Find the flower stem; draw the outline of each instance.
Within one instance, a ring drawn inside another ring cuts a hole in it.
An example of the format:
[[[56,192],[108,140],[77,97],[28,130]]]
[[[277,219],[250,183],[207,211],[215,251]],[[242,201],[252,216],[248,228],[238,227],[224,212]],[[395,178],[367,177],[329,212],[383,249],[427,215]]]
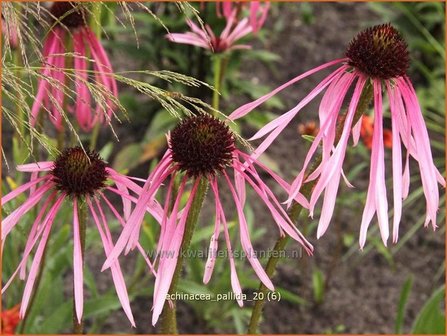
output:
[[[192,236],[205,198],[208,187],[208,182],[206,179],[202,178],[200,182],[189,212],[185,227],[185,231],[182,242],[179,255],[169,291],[170,296],[176,292],[178,281],[181,274],[183,263],[183,256],[185,255],[184,251],[187,251],[190,245]],[[165,302],[161,318],[161,334],[178,334],[176,318],[176,307],[174,302],[171,307],[169,303]]]
[[[219,55],[214,55],[213,59],[214,79],[214,87],[212,103],[212,107],[217,110],[219,109],[220,89],[221,84],[222,80],[222,57]]]
[[[288,235],[283,237],[279,237],[274,247],[271,256],[268,261],[265,269],[266,273],[269,277],[273,276],[279,259],[280,253],[284,249],[288,242],[290,237]],[[368,81],[363,90],[355,113],[352,125],[355,125],[361,117],[366,111],[373,98],[373,85]],[[248,329],[248,334],[257,334],[259,325],[265,303],[265,299],[255,301]],[[297,221],[303,208],[300,204],[294,202],[289,213],[290,218],[293,222]],[[314,180],[303,185],[301,192],[304,197],[309,198],[317,180]],[[314,162],[308,173],[309,176],[319,165],[322,159],[321,154],[314,159]],[[336,140],[337,142],[342,134],[344,123],[339,123],[336,130]],[[270,290],[261,283],[258,292],[265,294],[258,297],[262,298],[267,298],[266,293]]]
[[[79,210],[79,230],[81,245],[81,253],[83,265],[84,265],[85,248],[86,232],[87,212],[87,208],[84,202],[80,202],[78,212]],[[73,330],[74,334],[83,334],[84,324],[82,318],[80,323],[78,321],[76,311],[75,301],[74,288],[73,291]]]

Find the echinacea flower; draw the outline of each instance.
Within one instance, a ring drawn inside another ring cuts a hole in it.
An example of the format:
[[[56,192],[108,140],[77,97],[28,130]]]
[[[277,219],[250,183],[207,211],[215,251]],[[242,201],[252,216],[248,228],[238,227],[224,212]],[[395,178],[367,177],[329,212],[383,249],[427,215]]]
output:
[[[234,135],[224,122],[207,114],[200,114],[183,120],[172,132],[169,138],[169,147],[163,158],[149,176],[138,201],[111,253],[105,263],[103,269],[109,267],[123,251],[129,252],[137,242],[144,215],[144,210],[153,199],[165,180],[170,179],[165,202],[165,209],[157,248],[158,262],[154,294],[152,323],[156,323],[162,310],[171,283],[184,234],[186,221],[201,180],[208,181],[215,198],[215,228],[211,240],[209,257],[205,267],[204,284],[209,281],[213,271],[220,232],[223,228],[231,270],[231,285],[240,306],[242,306],[241,289],[235,267],[226,218],[221,199],[221,192],[218,185],[219,180],[228,187],[239,219],[239,230],[241,245],[256,274],[267,288],[273,290],[273,285],[256,257],[250,239],[246,218],[243,211],[246,195],[245,186],[248,182],[271,213],[279,229],[281,235],[289,235],[301,244],[309,255],[313,249],[291,221],[271,190],[262,179],[258,171],[259,167],[266,172],[283,188],[287,191],[289,186],[279,176],[257,161],[250,159],[249,155],[236,148]],[[190,179],[192,183],[190,195],[184,209],[180,212],[180,202]],[[175,178],[180,175],[181,180],[177,196],[171,200]],[[173,204],[171,215],[167,213],[169,204]],[[229,169],[234,174],[234,182],[231,181]]]
[[[116,81],[112,74],[113,70],[106,52],[98,39],[87,23],[88,14],[83,4],[72,2],[54,2],[49,11],[54,22],[52,27],[44,43],[43,53],[44,61],[41,77],[38,82],[38,91],[31,112],[31,125],[35,125],[39,113],[42,107],[50,114],[50,120],[58,130],[62,130],[63,116],[61,112],[64,107],[65,94],[64,89],[66,78],[64,71],[66,64],[66,53],[74,51],[73,59],[74,77],[74,90],[76,94],[76,99],[72,110],[81,128],[86,131],[91,130],[98,123],[110,122],[113,113],[114,105],[111,97],[118,98],[118,93]],[[92,58],[93,62],[94,77],[104,101],[98,100],[94,112],[91,106],[91,97],[88,85],[89,79],[88,54]],[[72,42],[72,50],[68,50],[65,46],[65,42],[68,37]]]
[[[263,2],[259,1],[244,1],[240,2],[236,1],[223,1],[221,2],[216,2],[216,7],[217,15],[219,16],[223,15],[228,20],[231,16],[234,10],[240,10],[240,8],[249,5],[249,21],[252,28],[253,33],[258,32],[265,22],[270,6],[270,1]],[[237,6],[239,8],[234,8]]]
[[[188,19],[187,23],[191,30],[191,31],[184,33],[171,33],[167,35],[168,40],[176,43],[194,45],[209,50],[213,53],[223,53],[230,50],[241,49],[247,49],[252,48],[248,45],[235,44],[238,40],[246,36],[252,32],[252,28],[249,23],[249,21],[246,17],[236,24],[236,13],[234,10],[232,15],[228,18],[226,26],[218,37],[212,30],[209,25],[205,25],[204,29],[198,26]]]
[[[359,242],[361,247],[365,245],[367,229],[376,211],[382,239],[385,245],[389,236],[388,209],[385,180],[382,94],[386,92],[390,104],[392,128],[393,195],[394,203],[393,242],[397,241],[403,201],[409,193],[409,158],[410,154],[418,163],[427,207],[425,226],[431,222],[436,229],[436,215],[439,205],[439,194],[437,182],[445,187],[445,180],[434,165],[427,131],[415,91],[406,72],[409,66],[409,55],[406,43],[398,31],[389,24],[382,24],[367,29],[359,33],[350,43],[346,52],[346,57],[329,62],[311,70],[295,78],[255,101],[240,107],[229,116],[232,121],[245,115],[277,93],[292,84],[314,73],[334,65],[342,65],[325,78],[295,107],[263,127],[251,139],[257,139],[267,136],[255,151],[253,157],[255,158],[262,154],[299,111],[318,95],[326,89],[319,108],[320,129],[307,155],[302,169],[292,184],[288,204],[294,199],[304,182],[318,179],[310,197],[309,208],[311,216],[319,197],[324,192],[323,206],[316,236],[321,237],[328,227],[334,208],[344,159],[350,133],[352,132],[355,145],[358,141],[361,127],[360,116],[356,113],[358,105],[370,102],[365,100],[369,90],[374,102],[374,117],[370,177],[370,181],[361,225]],[[322,143],[322,160],[316,170],[306,178],[306,170],[320,143]],[[343,118],[344,123],[338,124],[339,114],[350,88],[354,88],[347,113]],[[402,170],[402,154],[401,143],[406,149],[406,167]]]
[[[0,315],[0,331],[2,335],[11,335],[15,334],[15,331],[17,327],[20,322],[20,318],[19,314],[20,304],[17,304],[17,305],[9,309],[5,310],[2,311]]]
[[[24,317],[27,310],[33,288],[50,232],[58,214],[65,200],[71,202],[73,217],[73,242],[74,294],[77,319],[80,321],[83,313],[83,256],[81,245],[80,219],[79,215],[81,206],[86,206],[98,229],[103,245],[106,257],[114,245],[103,209],[104,202],[118,221],[124,225],[130,213],[131,203],[136,201],[136,196],[131,195],[130,190],[138,196],[142,189],[128,177],[120,174],[111,168],[94,151],[84,151],[80,146],[64,150],[54,161],[40,162],[17,166],[18,171],[31,173],[31,181],[15,189],[1,199],[2,206],[29,190],[29,195],[24,203],[3,219],[1,236],[3,243],[10,232],[26,214],[34,207],[38,207],[38,214],[30,230],[22,259],[17,269],[3,288],[2,293],[6,290],[18,272],[21,279],[25,280],[27,269],[27,262],[34,247],[39,241],[26,282],[19,316]],[[119,263],[115,260],[111,265],[111,272],[117,294],[123,308],[132,325],[135,325],[123,276]],[[124,219],[105,194],[105,189],[121,196],[123,204]],[[155,201],[147,205],[147,210],[157,219],[161,221],[162,207]],[[139,250],[150,267],[152,266],[143,249],[137,244]]]
[[[373,124],[373,120],[370,116],[366,115],[365,115],[361,117],[361,122],[360,137],[362,141],[367,148],[371,150],[372,149],[373,131],[374,131]],[[392,148],[392,131],[389,129],[383,129],[383,142],[385,147],[388,148]]]

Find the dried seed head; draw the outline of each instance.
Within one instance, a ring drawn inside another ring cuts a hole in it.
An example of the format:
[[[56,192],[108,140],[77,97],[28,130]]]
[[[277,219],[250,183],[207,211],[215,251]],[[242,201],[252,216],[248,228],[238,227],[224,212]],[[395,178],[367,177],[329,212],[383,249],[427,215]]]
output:
[[[108,175],[106,171],[106,164],[99,156],[99,154],[93,151],[84,151],[81,147],[67,148],[59,155],[55,161],[53,169],[51,172],[54,178],[57,188],[71,196],[84,196],[88,195],[92,196],[97,191],[104,187]]]
[[[195,177],[207,175],[214,175],[220,171],[231,165],[233,154],[235,147],[233,134],[226,124],[213,116],[206,114],[201,114],[185,119],[177,125],[171,133],[170,141],[170,145],[173,161],[179,165],[180,169]]]
[[[359,33],[350,43],[345,54],[349,59],[349,64],[369,77],[386,80],[387,79],[399,77],[405,75],[409,65],[409,55],[406,42],[395,28],[389,24],[384,24],[371,27]]]
[[[54,2],[50,10],[51,14],[53,15],[55,20],[60,23],[69,28],[76,28],[87,25],[87,13],[83,7],[84,5],[78,2]]]

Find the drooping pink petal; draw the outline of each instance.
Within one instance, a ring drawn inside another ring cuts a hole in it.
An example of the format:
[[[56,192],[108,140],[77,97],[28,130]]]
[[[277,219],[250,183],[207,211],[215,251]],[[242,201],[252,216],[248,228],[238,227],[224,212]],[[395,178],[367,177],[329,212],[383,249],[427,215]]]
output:
[[[83,258],[81,245],[80,230],[80,225],[78,215],[78,211],[77,198],[74,198],[73,201],[73,272],[74,276],[73,280],[74,292],[74,296],[76,316],[79,324],[81,323],[83,312]]]
[[[136,206],[116,243],[113,249],[107,258],[102,268],[102,271],[110,267],[111,263],[118,257],[129,243],[133,244],[137,242],[130,241],[132,234],[135,230],[139,232],[146,210],[148,204],[154,197],[155,193],[166,178],[172,173],[173,169],[166,168],[172,163],[170,156],[165,156],[159,163],[149,177],[142,189],[141,194]]]
[[[131,309],[128,295],[127,290],[122,272],[118,261],[116,261],[112,264],[111,268],[112,277],[118,297],[125,313],[131,323],[133,327],[135,327],[135,323],[133,315]],[[109,254],[113,247],[113,243],[111,237],[104,214],[101,208],[99,201],[95,199],[97,208],[102,218],[103,228],[102,227],[90,198],[87,198],[87,203],[95,223],[97,226],[103,245],[106,256]]]
[[[335,175],[341,173],[342,165],[346,151],[347,144],[351,130],[352,123],[357,107],[361,93],[365,85],[366,80],[363,76],[359,75],[358,79],[348,110],[340,139],[332,155],[326,162],[319,179],[314,188],[312,193],[309,205],[309,209],[312,214],[316,203],[323,190],[324,190]]]
[[[402,158],[400,136],[399,138],[400,133],[399,118],[394,95],[389,82],[386,82],[390,105],[392,126],[392,155],[393,177],[393,203],[394,207],[393,230],[393,243],[396,243],[398,239],[399,226],[402,212],[402,197],[403,193],[402,188]]]
[[[88,80],[87,66],[85,45],[80,31],[73,34],[73,40],[74,52],[77,54],[74,58],[74,68],[76,69],[75,78],[75,86],[76,94],[75,111],[76,117],[79,124],[84,130],[90,130],[93,126],[92,122],[91,99],[90,93],[86,84]]]
[[[57,213],[60,208],[65,197],[63,194],[61,197],[57,199],[54,205],[48,214],[43,224],[45,227],[41,240],[36,251],[26,283],[20,308],[20,317],[23,319],[28,307],[32,292],[35,280],[37,278],[41,260],[53,222]]]
[[[313,250],[312,246],[291,221],[287,214],[281,206],[271,190],[268,187],[262,180],[256,172],[249,169],[245,170],[253,176],[256,181],[256,184],[242,169],[241,164],[237,165],[234,165],[234,169],[239,172],[252,187],[261,198],[265,205],[267,206],[281,231],[283,230],[290,236],[301,244],[304,248],[307,254],[311,255]]]
[[[389,234],[388,213],[388,207],[386,195],[386,187],[385,180],[383,132],[382,119],[383,121],[382,108],[382,90],[380,80],[373,80],[374,92],[374,125],[373,140],[371,156],[370,179],[368,190],[366,203],[362,218],[359,241],[360,246],[362,249],[365,243],[367,230],[375,211],[377,213],[379,227],[383,243],[386,247]]]
[[[302,79],[307,77],[321,70],[336,64],[342,63],[348,59],[344,58],[342,59],[338,59],[324,64],[308,71],[303,74],[296,77],[282,85],[277,88],[268,94],[265,95],[252,102],[246,104],[240,107],[231,113],[229,117],[230,120],[235,120],[240,118],[244,116],[269,99],[275,95],[279,92]]]
[[[336,122],[340,108],[339,107],[341,103],[338,103],[333,105],[332,111],[328,111],[332,114],[327,117],[322,125],[321,125],[317,135],[314,140],[306,156],[303,167],[291,185],[289,198],[285,201],[290,207],[291,202],[295,199],[302,185],[308,165],[310,164],[311,160],[319,145],[320,141],[322,141],[327,134],[334,134],[330,129],[336,127]],[[348,74],[343,76],[347,79],[340,88],[338,97],[342,102],[348,90],[356,76],[355,74]],[[326,165],[329,159],[326,154],[326,150],[324,150],[322,161],[318,170],[318,174],[321,174],[321,172]],[[310,174],[309,178],[312,178],[314,174]],[[326,140],[329,147],[331,143]],[[315,179],[317,176],[315,173]]]
[[[172,279],[176,266],[178,257],[183,239],[186,221],[188,217],[189,212],[201,179],[197,179],[194,183],[193,187],[184,211],[178,223],[169,246],[166,252],[171,252],[174,254],[170,257],[168,256],[160,259],[160,265],[158,275],[156,279],[156,284],[154,290],[154,294],[152,324],[155,325],[162,311],[166,297],[170,287]],[[176,222],[177,217],[177,213],[173,211],[172,216]]]
[[[36,172],[49,171],[53,168],[54,164],[54,161],[47,161],[43,162],[39,162],[27,164],[19,165],[16,166],[16,170],[22,172]]]
[[[218,194],[218,188],[217,183],[214,178],[210,183],[210,184],[215,196],[215,223],[213,235],[211,236],[209,248],[208,253],[208,257],[206,262],[205,267],[203,278],[203,283],[206,284],[208,283],[212,275],[216,261],[216,257],[218,249],[218,243],[220,231],[220,223],[221,225],[219,206],[219,201],[216,197]]]
[[[41,182],[50,179],[50,177],[48,176],[44,176],[37,178],[33,179],[29,182],[22,185],[13,190],[2,198],[1,200],[1,204],[3,205],[7,203],[11,200],[15,198],[27,190]]]
[[[47,209],[50,203],[53,200],[56,193],[49,197],[42,207],[32,226],[31,230],[26,243],[24,252],[22,256],[22,259],[15,271],[7,282],[3,287],[1,293],[3,294],[10,285],[17,274],[20,270],[20,279],[25,279],[26,273],[26,267],[28,258],[37,241],[42,234],[46,226],[41,224],[42,217],[44,216]]]
[[[263,284],[269,289],[273,291],[274,287],[271,281],[261,265],[252,246],[249,235],[248,228],[244,213],[240,202],[238,198],[235,190],[225,170],[223,173],[231,192],[237,211],[239,220],[240,236],[241,244],[246,255],[255,272]]]
[[[122,217],[121,217],[116,209],[108,199],[101,191],[99,194],[106,203],[112,212],[115,217],[121,225],[123,228],[125,225],[125,223]],[[156,276],[156,273],[153,265],[147,255],[146,252],[139,242],[138,244],[137,242],[137,248],[148,266],[152,273]],[[113,248],[113,244],[112,243],[112,247],[111,250]],[[109,240],[112,241],[111,237]]]
[[[439,180],[436,173],[436,168],[433,161],[428,134],[427,130],[417,98],[416,94],[412,85],[408,78],[402,79],[402,77],[399,81],[397,86],[401,93],[406,105],[412,131],[416,144],[417,161],[418,161],[421,173],[421,178],[427,203],[427,214],[434,228],[436,227],[436,215],[439,204],[439,194],[437,184],[439,181],[444,188],[445,186],[445,180],[437,181]]]
[[[45,193],[53,187],[52,183],[48,182],[48,183],[44,185],[35,191],[31,197],[26,201],[18,208],[5,218],[3,219],[2,224],[2,230],[1,234],[2,240],[3,242],[7,236],[23,215],[24,215],[36,204],[40,201]]]
[[[211,184],[214,195],[218,209],[217,210],[220,216],[223,226],[225,239],[229,258],[230,266],[231,281],[232,289],[235,295],[239,306],[243,307],[242,292],[235,265],[233,253],[231,245],[231,242],[229,234],[227,222],[225,216],[222,205],[220,201],[220,196],[217,187],[217,183]]]

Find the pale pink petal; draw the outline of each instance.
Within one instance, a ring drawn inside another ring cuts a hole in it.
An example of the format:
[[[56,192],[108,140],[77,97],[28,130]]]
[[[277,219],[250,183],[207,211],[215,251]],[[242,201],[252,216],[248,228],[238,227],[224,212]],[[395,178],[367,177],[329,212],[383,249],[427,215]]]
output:
[[[220,215],[224,230],[224,234],[228,252],[230,265],[230,272],[232,289],[236,297],[239,306],[242,307],[243,305],[242,295],[242,291],[239,280],[238,278],[234,260],[228,228],[228,227],[223,209],[220,199],[219,193],[217,187],[217,183],[211,185],[217,203],[216,204],[218,208],[217,210]]]
[[[394,205],[393,232],[393,243],[396,243],[398,239],[399,226],[402,212],[402,197],[403,193],[402,186],[402,158],[400,136],[399,138],[400,131],[398,111],[396,109],[395,98],[390,86],[390,82],[387,82],[387,90],[390,104],[392,127],[392,154],[393,176],[393,199]]]
[[[245,217],[240,201],[237,196],[236,192],[228,176],[225,171],[223,173],[226,179],[228,185],[230,189],[238,213],[241,244],[246,255],[255,272],[263,284],[269,289],[273,291],[274,287],[271,281],[259,262],[250,241],[247,223]]]
[[[50,232],[53,223],[56,215],[65,197],[65,196],[58,198],[56,202],[52,208],[49,212],[44,222],[45,229],[42,235],[42,237],[35,254],[34,259],[32,263],[29,275],[24,289],[22,301],[20,308],[20,316],[22,320],[27,310],[27,309],[31,296],[35,280],[37,278],[41,260]]]
[[[277,88],[268,94],[265,95],[250,103],[244,105],[240,107],[231,113],[229,117],[230,120],[235,120],[240,118],[244,116],[282,90],[304,78],[305,78],[321,70],[336,64],[338,64],[347,60],[346,57],[342,59],[338,59],[324,64],[308,71],[303,74],[296,77]]]
[[[50,179],[48,175],[33,179],[29,182],[22,185],[13,190],[2,198],[1,200],[1,204],[3,205],[7,203],[11,200],[15,198],[22,193],[27,190],[41,182]]]
[[[216,179],[213,179],[210,183],[212,189],[214,193],[215,197],[215,226],[213,234],[211,237],[210,242],[207,261],[205,267],[203,278],[203,283],[206,284],[208,283],[212,275],[214,269],[218,247],[218,243],[220,231],[220,213],[218,204],[219,200],[215,196],[218,195]]]
[[[170,287],[172,279],[176,266],[178,257],[183,239],[186,221],[200,181],[198,178],[194,184],[184,211],[176,228],[169,246],[169,248],[165,251],[173,253],[172,257],[166,256],[169,258],[162,258],[160,262],[160,266],[158,275],[156,279],[156,284],[154,291],[152,324],[155,325],[162,311],[166,297]],[[171,215],[176,221],[177,217],[177,213],[173,211]]]
[[[115,207],[112,204],[102,192],[100,192],[100,194],[103,199],[106,203],[112,212],[115,217],[115,219],[116,217],[123,228],[125,224],[125,223],[123,219],[119,214]],[[146,252],[139,242],[138,244],[137,242],[137,247],[140,253],[148,266],[152,273],[156,276],[156,273],[152,263],[151,262],[146,253]],[[112,241],[111,237],[109,240]],[[111,250],[114,247],[112,246]],[[108,230],[106,227],[106,231]]]
[[[44,162],[31,163],[29,164],[19,165],[16,167],[17,171],[26,172],[32,172],[51,171],[54,166],[54,161],[46,161]]]
[[[74,276],[73,280],[74,290],[74,296],[76,316],[79,324],[81,323],[83,311],[83,258],[81,245],[80,230],[80,225],[78,217],[78,211],[77,200],[75,197],[73,200],[73,270]]]
[[[6,237],[12,229],[17,223],[23,215],[24,215],[35,205],[41,200],[44,194],[54,186],[53,184],[49,182],[38,189],[33,193],[33,195],[18,208],[12,212],[12,213],[2,220],[2,241],[4,241]]]
[[[125,313],[131,323],[133,327],[135,327],[135,323],[131,309],[128,295],[127,290],[122,272],[118,261],[116,261],[112,264],[111,268],[112,277],[118,297]],[[113,243],[111,237],[104,214],[100,205],[99,201],[95,199],[97,208],[101,216],[104,229],[102,229],[100,222],[89,197],[87,201],[91,213],[97,226],[103,245],[106,257],[113,247]]]

